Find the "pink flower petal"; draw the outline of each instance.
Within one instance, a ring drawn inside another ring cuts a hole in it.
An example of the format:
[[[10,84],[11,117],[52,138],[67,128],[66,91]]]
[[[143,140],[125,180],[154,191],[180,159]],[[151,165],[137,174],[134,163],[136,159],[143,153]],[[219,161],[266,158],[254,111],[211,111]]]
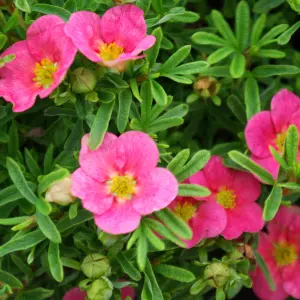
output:
[[[86,135],[82,138],[81,147],[79,158],[80,165],[84,172],[95,180],[99,182],[103,182],[109,179],[109,177],[112,173],[116,171],[116,165],[118,161],[117,152],[117,142],[118,138],[114,135],[110,133],[106,133],[103,142],[99,148],[95,150],[90,150],[88,144],[89,135]]]
[[[125,234],[134,231],[139,225],[141,219],[141,215],[135,211],[132,205],[131,201],[126,201],[122,203],[114,202],[110,209],[103,214],[94,216],[96,225],[101,229],[106,232],[110,234],[114,234],[116,235],[121,234]]]
[[[133,300],[135,297],[135,290],[134,288],[130,286],[125,286],[127,287],[121,288],[121,296],[122,300],[126,300],[126,297],[130,297]]]
[[[122,169],[126,172],[131,173],[135,176],[139,176],[148,173],[151,169],[155,168],[158,162],[159,156],[159,152],[155,143],[150,136],[144,133],[136,131],[130,131],[121,135],[118,139],[118,151],[119,155],[125,159],[125,163]]]
[[[273,176],[274,180],[276,180],[278,176],[279,172],[280,166],[275,159],[271,156],[264,158],[260,158],[253,155],[251,155],[251,159],[267,171]],[[256,179],[260,180],[259,178]]]
[[[124,54],[120,55],[117,59],[109,61],[102,61],[101,64],[102,65],[107,67],[114,68],[121,66],[121,70],[122,68],[122,67],[126,66],[126,62],[133,60],[135,60],[139,59],[144,58],[144,55],[137,56],[133,56],[130,52],[129,54]]]
[[[87,295],[86,292],[87,291],[81,291],[80,288],[73,288],[65,294],[62,300],[85,300]]]
[[[269,144],[275,147],[274,141],[276,138],[276,132],[271,117],[271,113],[267,111],[263,111],[253,116],[249,121],[245,130],[245,137],[248,147],[252,153],[256,156],[260,158],[265,158],[271,155],[269,148]]]
[[[204,176],[204,172],[203,171],[199,171],[193,175],[188,179],[189,183],[194,184],[195,184],[206,187],[209,189],[211,189],[210,188],[209,184]],[[200,200],[208,200],[208,197],[194,197],[195,199]]]
[[[99,49],[97,48],[102,40],[101,37],[101,20],[99,16],[95,13],[86,11],[81,11],[72,14],[70,18],[65,27],[65,34],[72,39],[74,45],[78,48],[80,52],[84,55],[90,60],[94,62],[98,62],[102,61],[99,55]]]
[[[146,35],[139,43],[131,53],[132,57],[133,56],[140,54],[143,50],[144,51],[150,48],[155,44],[156,40],[156,38],[154,36],[150,35]]]
[[[300,110],[300,98],[291,92],[285,89],[283,89],[274,96],[271,103],[271,113],[274,124],[277,132],[282,132],[286,130],[290,124],[296,123],[300,128],[300,123],[299,119],[292,117],[296,112]]]
[[[154,169],[148,169],[148,173],[140,177],[137,182],[138,190],[132,201],[132,205],[136,211],[143,215],[146,215],[164,208],[168,206],[175,198],[177,194],[178,190],[178,183],[175,177],[171,172],[166,169],[162,168],[156,168]]]
[[[103,16],[101,26],[102,36],[105,43],[114,43],[114,42],[118,45],[123,47],[126,53],[131,52],[135,49],[146,34],[146,24],[144,18],[144,13],[141,9],[134,5],[124,5],[120,6],[116,6],[106,11]]]
[[[283,270],[282,276],[283,282],[283,288],[287,294],[288,293],[291,296],[297,299],[300,299],[300,261],[298,258],[298,261],[293,264],[289,266],[286,266]]]
[[[250,204],[239,205],[232,209],[227,209],[227,224],[226,228],[222,234],[225,239],[230,240],[237,238],[244,232],[249,232],[253,233],[258,232],[264,227],[264,222],[262,218],[262,210],[260,206],[256,203],[248,203]]]
[[[106,184],[100,183],[94,180],[85,173],[80,167],[72,175],[72,194],[77,197],[81,199],[83,207],[88,210],[95,214],[101,214],[109,210],[112,205],[113,201],[113,197],[107,193],[107,188]]]
[[[225,210],[222,206],[215,202],[202,202],[199,206],[196,214],[189,223],[193,231],[193,238],[190,240],[184,240],[188,248],[192,248],[204,238],[210,238],[215,237],[222,233],[226,226],[227,222],[227,218]]]
[[[50,30],[57,25],[63,25],[65,24],[63,20],[59,17],[55,15],[47,15],[39,17],[35,22],[34,22],[30,25],[26,32],[27,38],[31,38],[44,33]]]
[[[234,176],[232,184],[232,187],[236,194],[237,196],[237,200],[236,198],[237,205],[254,202],[255,201],[259,198],[261,191],[261,186],[259,182],[252,174],[244,172],[238,171],[232,171],[234,172]]]
[[[273,241],[270,236],[263,232],[259,232],[259,238],[258,251],[262,256],[267,263],[269,265],[273,268],[276,269],[276,264],[273,253],[274,249],[274,246]]]

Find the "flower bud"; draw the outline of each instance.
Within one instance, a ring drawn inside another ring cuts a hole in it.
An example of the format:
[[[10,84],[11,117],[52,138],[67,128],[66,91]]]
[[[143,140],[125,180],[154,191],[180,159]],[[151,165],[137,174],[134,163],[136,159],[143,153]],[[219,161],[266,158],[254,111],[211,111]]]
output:
[[[204,277],[207,281],[207,284],[211,286],[212,287],[218,288],[224,286],[227,282],[230,277],[231,273],[231,269],[226,265],[220,262],[213,262],[212,264],[208,265],[204,271]]]
[[[76,93],[87,93],[93,91],[96,85],[97,81],[96,75],[93,71],[83,67],[81,67],[76,69],[72,72],[71,79],[72,91]]]
[[[85,95],[85,100],[89,101],[90,102],[98,102],[99,100],[99,98],[98,93],[93,91],[94,92],[90,92]]]
[[[92,279],[96,279],[101,277],[102,276],[109,276],[111,272],[111,268],[109,262],[109,261],[105,255],[99,254],[95,253],[97,254],[91,254],[87,256],[86,256],[81,265],[81,268],[83,272],[88,278]]]
[[[200,96],[205,99],[212,97],[217,95],[220,89],[221,85],[215,78],[211,77],[199,77],[194,83],[194,91]]]
[[[45,197],[46,201],[50,202],[54,202],[56,203],[64,206],[69,204],[75,201],[77,199],[71,193],[71,189],[72,181],[70,176],[68,176],[59,181],[56,182],[49,187],[45,195]]]
[[[113,286],[111,282],[105,277],[104,276],[96,280],[91,284],[87,290],[88,299],[91,300],[107,300],[111,298],[112,294]]]

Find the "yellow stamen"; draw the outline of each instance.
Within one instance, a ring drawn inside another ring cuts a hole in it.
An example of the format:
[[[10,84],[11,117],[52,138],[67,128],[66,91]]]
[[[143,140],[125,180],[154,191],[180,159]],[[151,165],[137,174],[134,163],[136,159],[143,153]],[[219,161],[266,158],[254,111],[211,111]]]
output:
[[[130,200],[135,192],[136,186],[136,182],[132,176],[128,175],[121,176],[117,175],[112,177],[110,181],[107,182],[109,190],[110,193],[115,196],[121,199]]]
[[[284,152],[285,139],[286,139],[287,132],[282,132],[284,133],[280,133],[276,135],[276,137],[275,142],[278,150],[282,153]]]
[[[225,187],[226,188],[222,188],[217,195],[217,202],[222,205],[225,209],[232,209],[236,207],[236,193],[235,195],[234,191],[230,190]]]
[[[117,59],[120,55],[124,53],[124,48],[120,46],[119,47],[116,43],[112,43],[108,44],[105,43],[100,45],[100,52],[99,54],[101,58],[105,61],[111,61]]]
[[[35,67],[33,71],[33,72],[35,76],[33,79],[34,82],[36,82],[36,86],[39,87],[48,88],[53,84],[54,80],[54,73],[58,70],[57,63],[53,63],[50,59],[46,58],[44,58],[40,63],[36,63]]]
[[[183,202],[185,203],[177,203],[174,210],[175,214],[176,214],[181,217],[186,221],[188,221],[192,218],[196,211],[196,209],[194,205],[192,203],[188,202]]]
[[[294,245],[283,242],[282,242],[278,244],[275,244],[273,254],[275,258],[276,262],[276,264],[280,267],[282,267],[293,264],[298,258],[296,248],[296,246]]]

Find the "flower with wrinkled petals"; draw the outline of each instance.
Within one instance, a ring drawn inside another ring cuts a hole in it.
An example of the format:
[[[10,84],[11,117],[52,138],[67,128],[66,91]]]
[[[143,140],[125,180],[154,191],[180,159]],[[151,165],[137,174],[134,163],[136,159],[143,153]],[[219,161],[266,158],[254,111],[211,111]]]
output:
[[[270,172],[275,179],[277,179],[280,167],[278,162],[273,157],[269,149],[269,146],[274,147],[278,152],[283,153],[286,134],[289,126],[293,124],[300,130],[300,99],[294,94],[285,89],[277,93],[273,98],[271,104],[271,111],[263,111],[253,116],[248,123],[245,132],[245,137],[248,147],[251,152],[251,158],[258,164]]]
[[[255,201],[259,198],[261,191],[260,183],[249,173],[234,170],[223,166],[222,158],[217,156],[212,156],[210,160],[204,168],[203,170],[195,174],[189,179],[190,183],[207,187],[211,192],[211,196],[197,199],[211,202],[223,210],[226,215],[226,225],[224,230],[221,234],[224,238],[229,240],[237,238],[244,232],[249,232],[253,233],[259,231],[263,228],[264,224],[262,217],[262,209]]]
[[[118,137],[110,133],[105,135],[102,145],[96,150],[90,150],[88,146],[88,135],[83,137],[79,158],[80,168],[75,171],[72,176],[72,194],[76,196],[82,200],[83,207],[93,213],[97,226],[104,231],[111,234],[121,234],[128,233],[136,229],[139,225],[142,216],[150,214],[166,207],[173,201],[177,194],[178,190],[178,182],[172,173],[166,169],[156,167],[159,159],[159,153],[155,142],[145,133],[134,131],[129,131]]]
[[[115,67],[120,69],[124,68],[125,62],[130,60],[134,60],[144,57],[138,54],[154,45],[156,38],[146,34],[147,28],[144,18],[144,11],[132,4],[113,7],[105,12],[101,19],[96,13],[85,11],[73,13],[65,28],[65,32],[72,40],[81,53],[85,55],[90,60],[101,64],[108,67]]]
[[[223,208],[215,202],[200,201],[193,198],[189,198],[177,197],[169,206],[173,212],[184,219],[189,225],[193,232],[193,236],[191,240],[183,240],[188,248],[192,248],[204,238],[212,238],[217,236],[223,232],[226,226],[227,220],[226,214]]]
[[[85,291],[80,290],[80,288],[73,288],[65,294],[62,300],[85,300],[87,295]]]
[[[62,19],[54,15],[48,15],[39,18],[28,28],[27,35],[27,39],[16,43],[6,50],[0,57],[11,54],[15,55],[15,59],[0,69],[0,95],[7,101],[13,103],[13,112],[21,112],[31,108],[34,104],[37,96],[44,98],[48,97],[64,78],[75,57],[77,51],[71,40],[64,33],[65,22]]]
[[[253,288],[258,297],[263,300],[283,300],[290,296],[300,300],[300,208],[295,206],[292,207],[281,207],[277,215],[268,225],[268,234],[261,232],[259,235],[259,240],[258,251],[264,259],[276,285],[276,290],[272,292],[259,266],[251,275],[253,282]]]

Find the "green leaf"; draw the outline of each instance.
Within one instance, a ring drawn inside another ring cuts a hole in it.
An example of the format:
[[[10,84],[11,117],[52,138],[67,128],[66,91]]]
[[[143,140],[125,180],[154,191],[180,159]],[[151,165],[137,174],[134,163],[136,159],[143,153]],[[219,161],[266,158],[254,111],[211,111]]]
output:
[[[153,67],[156,62],[156,60],[158,56],[163,35],[162,29],[159,27],[155,29],[154,29],[151,34],[156,37],[156,42],[154,46],[148,50],[146,51],[147,59],[149,63],[149,68]]]
[[[263,30],[265,26],[267,17],[266,14],[262,14],[256,21],[252,29],[251,36],[251,46],[256,45],[260,39],[263,32]]]
[[[45,14],[52,14],[56,15],[60,17],[65,21],[68,21],[71,15],[71,12],[63,8],[57,6],[46,4],[36,4],[32,6],[32,11],[39,12]]]
[[[144,271],[146,263],[147,257],[148,247],[148,243],[147,238],[143,231],[143,227],[141,230],[141,233],[138,239],[136,252],[137,258],[137,263],[140,270],[140,271]]]
[[[239,46],[239,50],[243,51],[247,48],[250,29],[250,9],[248,3],[244,1],[240,1],[238,5],[236,11],[235,28],[237,41]]]
[[[278,184],[279,187],[290,190],[298,192],[300,191],[300,184],[289,182],[288,183]]]
[[[37,289],[27,290],[22,292],[20,300],[35,300],[39,299],[40,300],[45,299],[50,297],[54,294],[54,290],[50,290],[42,288],[35,288]]]
[[[49,216],[46,216],[40,213],[41,212],[36,212],[36,220],[39,227],[42,232],[48,239],[54,243],[61,243],[61,237],[59,232],[57,228]]]
[[[232,160],[236,163],[249,171],[257,176],[264,182],[267,184],[273,185],[274,184],[274,180],[271,174],[257,164],[255,163],[249,158],[243,154],[237,151],[233,150],[228,153],[229,156],[231,160]]]
[[[292,8],[294,10],[299,13],[300,11],[300,4],[299,0],[288,0],[288,2]]]
[[[132,95],[130,89],[125,89],[121,91],[119,95],[119,106],[117,118],[117,126],[120,133],[123,133],[125,130],[127,126],[129,117],[130,109],[132,101]]]
[[[275,291],[276,289],[276,284],[271,274],[269,269],[262,256],[256,251],[255,250],[256,261],[258,265],[262,271],[266,280],[267,281],[269,286],[272,291]]]
[[[4,47],[8,39],[7,36],[1,33],[0,34],[0,50]],[[1,66],[1,60],[0,62],[0,68]]]
[[[66,267],[71,268],[78,271],[81,271],[81,266],[80,262],[68,257],[60,257],[61,262],[64,267]]]
[[[267,0],[260,0],[255,3],[253,10],[256,13],[266,13],[270,11],[272,9],[282,4],[286,0],[271,0],[273,1]]]
[[[14,121],[13,121],[9,129],[9,136],[8,149],[8,153],[12,158],[16,158],[17,156],[18,151],[19,147],[19,130],[16,122]]]
[[[76,123],[71,133],[66,141],[64,145],[64,150],[67,151],[75,151],[75,150],[80,148],[80,142],[82,137],[84,133],[83,128],[83,121],[79,119]]]
[[[165,264],[160,264],[156,266],[155,265],[154,270],[155,272],[162,275],[167,278],[181,282],[189,283],[195,280],[195,277],[193,273],[185,269],[178,267]]]
[[[175,172],[175,175],[179,182],[181,182],[196,173],[204,167],[210,158],[210,154],[209,151],[205,150],[199,150],[191,159],[179,172]]]
[[[20,167],[12,158],[8,157],[7,158],[7,167],[9,175],[11,179],[17,188],[26,200],[27,199],[30,203],[34,204],[37,202],[37,198],[30,188],[26,180]]]
[[[2,29],[4,33],[6,33],[14,28],[18,26],[19,20],[19,12],[16,8],[16,10],[14,10],[13,14],[10,16],[3,29]]]
[[[218,11],[217,10],[213,10],[211,14],[211,15],[214,25],[218,30],[224,38],[231,46],[236,47],[237,47],[237,42],[236,38],[233,33],[232,30],[227,22],[224,18],[222,14]]]
[[[204,61],[197,61],[195,62],[187,63],[171,69],[167,72],[170,74],[183,75],[187,75],[196,74],[201,72],[207,69],[208,65],[208,63]]]
[[[162,13],[163,9],[163,7],[162,0],[152,0],[151,2],[152,6],[157,13]]]
[[[292,36],[300,27],[300,21],[299,21],[296,23],[291,27],[280,35],[277,39],[277,41],[279,45],[283,45],[287,44],[290,40]],[[1,45],[0,48],[1,50]]]
[[[230,47],[222,47],[224,48],[220,48],[214,52],[207,58],[207,62],[211,65],[216,63],[224,59],[234,52],[234,49]]]
[[[262,37],[258,44],[260,46],[266,45],[267,44],[275,38],[281,34],[285,31],[287,30],[288,26],[287,24],[281,24],[274,27]]]
[[[211,195],[211,193],[209,189],[205,187],[193,184],[181,184],[179,185],[178,196],[187,197],[207,197]]]
[[[80,202],[76,201],[69,206],[69,210],[68,214],[70,219],[74,219],[77,216],[78,212],[78,207],[79,203]]]
[[[161,290],[157,282],[155,275],[154,275],[150,261],[147,258],[146,260],[145,273],[148,277],[151,283],[153,295],[153,300],[164,300],[164,298],[162,294]]]
[[[191,84],[194,82],[191,79],[181,76],[173,74],[163,73],[162,72],[161,77],[166,77],[176,82],[184,84]]]
[[[223,77],[229,77],[231,76],[229,70],[229,66],[216,66],[212,67],[203,69],[199,72],[201,74],[199,75],[206,76]]]
[[[255,68],[252,72],[252,73],[254,77],[263,78],[274,76],[291,75],[295,75],[300,73],[300,69],[296,66],[290,65],[263,65]]]
[[[126,250],[130,250],[135,243],[139,237],[141,233],[141,227],[138,227],[132,234],[128,241],[126,246]]]
[[[286,54],[285,52],[273,49],[260,49],[259,51],[255,53],[255,56],[261,57],[272,58],[282,58],[286,56]]]
[[[29,4],[27,0],[14,0],[14,3],[16,7],[22,11],[26,12],[27,13],[31,13],[30,5]]]
[[[281,202],[283,194],[282,193],[282,189],[279,187],[278,187],[275,185],[272,190],[270,194],[266,200],[263,212],[263,219],[266,221],[271,221],[276,215],[280,207]]]
[[[144,283],[142,292],[141,297],[142,300],[151,300],[153,299],[153,295],[152,286],[149,278],[147,274],[145,274],[144,277]]]
[[[228,106],[232,112],[236,117],[242,124],[245,124],[247,121],[245,110],[245,108],[241,102],[239,98],[234,95],[232,95],[228,98],[227,103]]]
[[[121,266],[125,274],[127,274],[132,280],[136,281],[140,281],[141,279],[141,275],[140,273],[126,257],[122,252],[120,252],[116,255],[115,259],[116,258],[118,262]]]
[[[0,282],[3,284],[7,284],[12,288],[22,289],[23,287],[23,285],[21,281],[11,274],[2,270],[0,270]]]
[[[254,78],[250,76],[247,80],[246,82],[245,89],[245,99],[246,111],[247,119],[249,120],[256,114],[261,111],[260,98],[259,91],[259,87],[257,82]]]
[[[288,129],[285,143],[286,153],[287,163],[295,172],[297,163],[297,158],[299,142],[299,135],[297,127],[294,125],[290,125],[290,126]]]
[[[214,34],[206,32],[200,32],[202,31],[195,33],[192,37],[192,41],[197,44],[202,45],[225,46],[228,46],[228,42],[223,39],[220,37]]]
[[[163,251],[165,249],[165,245],[163,241],[146,225],[148,224],[143,224],[143,233],[146,235],[147,239],[153,247],[159,251]]]
[[[188,160],[190,155],[190,149],[184,149],[177,154],[168,165],[167,167],[172,173],[176,173],[180,172],[185,164]]]
[[[150,80],[151,91],[154,99],[159,105],[164,106],[167,104],[168,98],[168,97],[164,89],[159,83],[154,80]]]
[[[289,168],[287,164],[281,154],[276,151],[272,146],[269,146],[270,151],[274,158],[278,163],[284,170],[289,171]]]
[[[32,271],[30,267],[28,267],[28,265],[24,262],[20,256],[15,255],[11,255],[11,258],[14,263],[25,275],[32,276]]]
[[[30,217],[27,216],[23,216],[25,217],[18,217],[4,218],[0,218],[0,225],[15,225],[21,223],[25,221]]]
[[[226,295],[223,289],[221,288],[217,288],[216,291],[216,300],[224,300],[226,299]]]
[[[28,149],[25,148],[24,154],[25,158],[25,161],[28,168],[31,174],[36,178],[37,178],[42,172],[38,164],[34,158],[32,156]]]
[[[184,46],[178,50],[165,61],[161,66],[159,70],[162,74],[164,72],[168,73],[168,70],[176,67],[189,56],[191,50],[191,46],[189,45],[185,45],[187,46]]]
[[[150,133],[155,133],[161,131],[163,131],[169,128],[181,125],[184,121],[184,119],[179,117],[171,117],[169,118],[157,119],[157,120],[153,122],[148,126],[147,131]]]
[[[236,53],[231,63],[230,68],[230,72],[233,78],[238,78],[242,77],[245,71],[246,65],[246,59],[244,55],[240,53]]]
[[[194,283],[191,287],[190,290],[190,294],[192,295],[196,295],[200,293],[206,286],[206,281],[202,279],[200,279],[195,282]]]
[[[142,11],[143,9],[146,15],[151,5],[151,0],[137,0],[136,3],[136,5],[142,9]]]
[[[142,102],[142,99],[140,95],[136,79],[135,78],[131,78],[133,79],[130,79],[130,86],[132,93],[137,100],[141,102]]]
[[[169,110],[164,114],[160,116],[157,120],[165,119],[173,117],[184,117],[188,112],[188,105],[184,104],[181,104]],[[157,115],[153,114],[151,119],[154,119],[155,121],[156,116]],[[153,113],[153,110],[152,111]]]
[[[114,101],[113,101],[109,103],[102,103],[97,113],[92,126],[89,141],[89,146],[91,150],[96,150],[102,143],[105,134],[108,128],[112,113],[114,105]]]
[[[52,242],[50,242],[48,252],[48,259],[50,271],[53,277],[56,281],[61,282],[63,281],[64,275],[63,266],[61,261],[60,256],[59,244]]]
[[[172,212],[168,209],[166,209],[159,211],[155,212],[156,217],[162,221],[169,229],[172,232],[181,238],[187,240],[191,239],[193,234],[191,229],[183,219]]]
[[[129,87],[126,81],[124,81],[120,75],[112,73],[108,73],[106,78],[108,78],[106,79],[116,87],[121,89],[125,89]]]

